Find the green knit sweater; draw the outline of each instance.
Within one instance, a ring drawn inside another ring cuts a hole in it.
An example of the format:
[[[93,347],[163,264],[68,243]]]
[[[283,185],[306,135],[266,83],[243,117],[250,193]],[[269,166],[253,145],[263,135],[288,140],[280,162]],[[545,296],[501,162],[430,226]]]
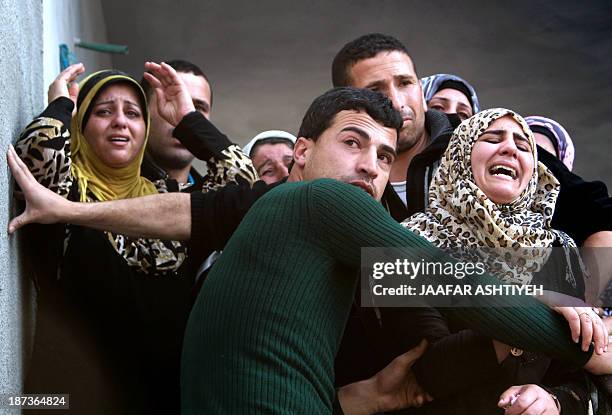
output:
[[[360,189],[334,180],[324,179],[311,182],[289,183],[270,191],[251,208],[206,280],[190,316],[185,336],[182,365],[182,409],[184,414],[318,414],[331,413],[334,397],[334,360],[355,293],[361,247],[408,246],[414,260],[440,260],[441,252],[426,241],[403,228],[390,217],[381,205]],[[454,309],[450,311],[467,326],[493,338],[527,349],[582,364],[590,357],[572,343],[567,324],[561,317],[533,299],[533,308]],[[494,277],[484,276],[468,283],[500,283]],[[438,283],[442,281],[422,276],[422,283]],[[458,282],[451,277],[447,283]]]

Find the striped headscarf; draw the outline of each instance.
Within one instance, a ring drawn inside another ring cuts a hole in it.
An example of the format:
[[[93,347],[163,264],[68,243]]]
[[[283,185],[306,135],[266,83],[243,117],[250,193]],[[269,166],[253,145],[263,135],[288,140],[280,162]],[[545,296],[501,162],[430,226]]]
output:
[[[464,85],[469,93],[468,98],[471,104],[474,115],[480,111],[480,106],[476,92],[472,85],[462,78],[458,76],[450,74],[436,74],[427,77],[421,78],[421,82],[424,96],[426,102],[429,102],[433,97],[441,88],[442,84],[447,81],[453,81]]]
[[[564,127],[554,120],[540,116],[529,116],[524,118],[534,133],[540,133],[546,135],[551,141],[557,152],[556,156],[565,164],[571,172],[575,155],[573,141]]]

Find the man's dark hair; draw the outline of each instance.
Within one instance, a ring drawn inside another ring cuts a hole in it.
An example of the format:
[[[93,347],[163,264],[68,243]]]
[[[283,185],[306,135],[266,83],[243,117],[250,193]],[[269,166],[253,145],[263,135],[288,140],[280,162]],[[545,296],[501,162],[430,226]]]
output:
[[[360,37],[344,45],[334,58],[332,65],[332,81],[334,87],[348,86],[351,85],[351,79],[349,73],[351,67],[359,61],[373,57],[382,52],[386,52],[399,51],[404,53],[408,56],[411,56],[405,46],[398,40],[391,36],[379,33],[371,33]]]
[[[251,147],[249,157],[252,157],[255,153],[257,148],[263,145],[270,144],[270,145],[281,144],[286,144],[289,148],[293,150],[294,146],[294,142],[287,138],[279,137],[268,137],[263,139],[259,140]]]
[[[336,114],[344,110],[361,110],[366,112],[372,119],[386,127],[395,129],[398,133],[403,124],[403,120],[399,112],[395,110],[390,100],[378,92],[350,87],[338,87],[330,90],[315,99],[307,111],[303,119],[299,130],[298,137],[303,137],[316,141],[319,137],[331,124]]]
[[[207,82],[209,86],[211,95],[210,98],[210,103],[211,109],[213,102],[213,91],[212,86],[208,78],[201,68],[191,62],[184,60],[177,59],[173,60],[167,61],[164,62],[173,68],[178,72],[185,73],[191,73],[197,76],[203,77]],[[152,89],[151,87],[144,77],[143,77],[140,82],[141,85],[148,99],[151,97]]]

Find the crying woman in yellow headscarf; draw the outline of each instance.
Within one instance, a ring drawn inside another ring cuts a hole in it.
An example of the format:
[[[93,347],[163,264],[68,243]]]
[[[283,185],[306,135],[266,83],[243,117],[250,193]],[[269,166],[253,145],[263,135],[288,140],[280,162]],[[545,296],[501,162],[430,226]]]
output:
[[[91,74],[77,85],[74,79],[85,70],[82,64],[75,64],[63,71],[49,87],[49,107],[25,129],[16,145],[16,150],[39,182],[63,196],[73,200],[92,202],[129,198],[167,191],[164,181],[153,183],[139,174],[149,127],[149,116],[145,94],[137,81],[120,71],[106,70]],[[177,241],[163,242],[158,240],[134,239],[106,232],[106,239],[131,268],[145,274],[162,274],[175,271],[185,260],[185,247]],[[71,231],[69,227],[64,246],[69,246]],[[71,116],[76,103],[76,113]]]
[[[179,376],[181,344],[195,272],[199,264],[196,255],[177,272],[187,251],[181,242],[130,237],[70,224],[62,228],[56,241],[53,225],[46,225],[44,237],[30,238],[24,245],[29,250],[24,257],[31,262],[38,280],[38,309],[36,335],[25,388],[28,393],[69,393],[71,409],[76,413],[179,413]],[[96,202],[134,197],[167,191],[172,182],[161,180],[152,182],[139,175],[149,127],[149,114],[145,95],[139,84],[126,74],[111,70],[96,72],[77,85],[76,78],[85,70],[81,63],[66,68],[50,85],[48,108],[26,127],[15,146],[18,154],[39,182],[60,195],[73,201]],[[147,62],[145,78],[155,89],[158,113],[175,128],[176,135],[197,144],[202,158],[210,168],[202,186],[211,189],[239,178],[252,182],[256,175],[247,157],[195,109],[187,88],[170,65]],[[159,218],[146,216],[140,219],[154,221]]]
[[[135,197],[158,192],[149,180],[140,176],[140,167],[143,157],[150,122],[145,95],[140,86],[135,80],[118,71],[106,70],[92,74],[82,81],[77,103],[77,112],[71,123],[72,138],[71,143],[72,161],[71,170],[73,175],[78,181],[78,187],[81,201],[86,201],[90,196],[100,201]]]
[[[171,394],[165,391],[178,390],[178,374],[182,320],[190,287],[189,280],[176,272],[185,259],[186,247],[180,242],[130,237],[69,224],[58,232],[50,225],[28,239],[26,261],[30,261],[38,279],[38,316],[32,358],[25,387],[29,392],[62,391],[71,395],[71,406],[76,412],[91,413],[91,408],[97,408],[98,413],[126,413],[129,408],[136,413],[151,413],[149,406],[178,405],[178,392]],[[62,196],[74,201],[97,202],[134,197],[168,191],[163,180],[153,183],[139,174],[149,127],[149,116],[145,94],[136,80],[121,72],[109,69],[87,76],[78,86],[74,80],[85,70],[82,64],[75,64],[63,71],[49,87],[49,104],[45,111],[26,127],[15,146],[19,155],[39,182]],[[153,398],[166,396],[164,403]]]

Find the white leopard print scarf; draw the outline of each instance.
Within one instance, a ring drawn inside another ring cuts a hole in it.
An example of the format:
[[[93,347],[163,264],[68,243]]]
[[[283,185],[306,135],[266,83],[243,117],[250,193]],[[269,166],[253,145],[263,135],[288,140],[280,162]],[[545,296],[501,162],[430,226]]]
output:
[[[513,203],[499,205],[490,200],[475,183],[471,163],[471,153],[474,144],[491,123],[497,119],[508,115],[518,122],[529,139],[534,160],[537,160],[536,144],[532,133],[523,118],[511,110],[498,108],[483,111],[461,123],[454,132],[429,191],[429,206],[425,213],[418,213],[405,220],[403,225],[442,249],[452,249],[455,257],[458,253],[462,260],[484,261],[490,271],[506,283],[529,284],[535,272],[539,271],[550,255],[550,248],[555,241],[564,246],[576,246],[572,239],[564,233],[552,229],[550,225],[560,184],[543,164],[536,163],[529,185]],[[575,287],[575,280],[570,271],[566,279]]]

